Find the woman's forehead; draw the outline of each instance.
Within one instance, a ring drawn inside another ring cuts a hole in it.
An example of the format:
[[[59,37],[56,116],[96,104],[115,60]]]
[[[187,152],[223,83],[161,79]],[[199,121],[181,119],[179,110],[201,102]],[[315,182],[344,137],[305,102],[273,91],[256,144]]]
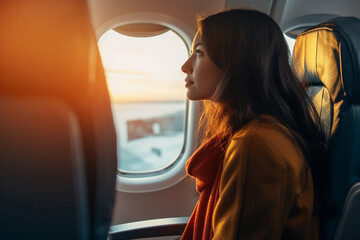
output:
[[[192,45],[192,49],[193,49],[195,48],[197,44],[201,43],[201,35],[199,31],[195,34]]]

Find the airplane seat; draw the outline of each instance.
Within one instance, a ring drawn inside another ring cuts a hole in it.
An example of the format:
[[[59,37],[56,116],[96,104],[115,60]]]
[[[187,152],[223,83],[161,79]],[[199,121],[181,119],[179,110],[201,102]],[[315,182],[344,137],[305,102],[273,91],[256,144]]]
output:
[[[330,193],[338,212],[335,218],[321,218],[321,239],[344,239],[348,240],[360,239],[360,150],[360,45],[360,20],[354,17],[340,17],[318,25],[307,30],[299,35],[296,40],[293,56],[293,64],[302,78],[311,83],[307,90],[313,101],[319,113],[325,131],[329,153]]]
[[[0,28],[2,32],[0,40],[0,239],[87,239],[102,240],[107,239],[113,207],[117,169],[116,136],[111,110],[110,100],[95,37],[90,21],[86,0],[32,0],[1,0],[0,5]]]
[[[0,96],[0,147],[1,151],[0,170],[1,187],[0,210],[0,239],[89,239],[88,199],[86,189],[86,181],[83,166],[83,153],[81,145],[80,131],[77,119],[67,106],[59,101],[49,98],[40,98],[36,99],[15,97],[6,97]]]

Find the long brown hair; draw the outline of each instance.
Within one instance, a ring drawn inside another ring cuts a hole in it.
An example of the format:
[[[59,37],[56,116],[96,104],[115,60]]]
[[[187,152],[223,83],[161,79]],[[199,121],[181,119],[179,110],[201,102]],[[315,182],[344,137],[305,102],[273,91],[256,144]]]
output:
[[[305,91],[303,82],[298,79],[291,68],[289,50],[281,29],[273,19],[265,14],[254,10],[238,9],[232,9],[219,12],[199,20],[198,24],[203,44],[210,58],[224,73],[211,99],[216,99],[216,104],[209,101],[204,101],[204,106],[200,120],[200,125],[205,131],[204,139],[216,136],[223,142],[228,142],[234,133],[246,124],[264,114],[272,116],[288,129],[292,139],[300,146],[306,160],[306,165],[310,167],[313,178],[315,191],[315,209],[328,205],[324,197],[326,195],[323,191],[327,188],[326,167],[327,160],[324,137],[322,133],[320,119],[314,106]]]

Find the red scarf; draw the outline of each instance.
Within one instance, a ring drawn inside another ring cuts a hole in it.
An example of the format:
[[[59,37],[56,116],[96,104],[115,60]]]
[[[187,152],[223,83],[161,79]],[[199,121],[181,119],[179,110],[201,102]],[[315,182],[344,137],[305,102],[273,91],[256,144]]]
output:
[[[186,163],[187,174],[192,177],[196,178],[196,189],[200,194],[200,195],[194,210],[182,236],[181,240],[209,240],[213,237],[212,218],[214,209],[219,197],[219,187],[222,170],[222,164],[224,157],[224,152],[221,146],[217,145],[217,138],[212,138],[199,147],[189,159]]]

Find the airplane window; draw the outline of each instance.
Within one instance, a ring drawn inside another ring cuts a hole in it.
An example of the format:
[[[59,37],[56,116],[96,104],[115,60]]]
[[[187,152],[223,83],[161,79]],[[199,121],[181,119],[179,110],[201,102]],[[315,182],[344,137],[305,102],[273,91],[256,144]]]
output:
[[[291,38],[284,34],[285,40],[286,40],[290,50],[291,55],[292,55],[294,47],[295,41],[295,39]]]
[[[182,39],[170,29],[155,36],[139,37],[134,37],[122,34],[117,31],[109,30],[100,37],[98,43],[108,84],[118,141],[118,167],[120,172],[137,173],[151,172],[163,169],[170,165],[180,156],[184,143],[184,125],[186,102],[186,90],[184,86],[185,75],[181,72],[181,66],[186,60],[188,56],[188,51]]]

